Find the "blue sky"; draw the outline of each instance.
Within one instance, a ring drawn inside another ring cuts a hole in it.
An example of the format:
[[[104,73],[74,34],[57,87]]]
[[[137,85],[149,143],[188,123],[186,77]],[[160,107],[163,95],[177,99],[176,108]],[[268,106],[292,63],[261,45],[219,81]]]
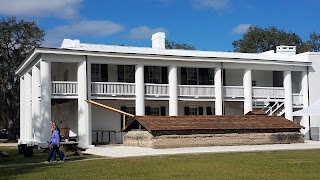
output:
[[[58,47],[64,38],[75,39],[80,39],[81,42],[92,43],[151,47],[151,41],[150,39],[152,34],[159,31],[164,31],[168,40],[193,45],[198,49],[202,50],[225,51],[233,51],[232,41],[240,39],[250,25],[264,27],[275,26],[280,29],[297,33],[301,37],[306,40],[311,32],[320,32],[320,25],[319,21],[320,13],[319,9],[320,5],[320,0],[215,0],[97,0],[0,0],[0,18],[5,18],[9,16],[15,16],[20,19],[37,21],[40,28],[44,29],[46,33],[44,45],[50,47]]]

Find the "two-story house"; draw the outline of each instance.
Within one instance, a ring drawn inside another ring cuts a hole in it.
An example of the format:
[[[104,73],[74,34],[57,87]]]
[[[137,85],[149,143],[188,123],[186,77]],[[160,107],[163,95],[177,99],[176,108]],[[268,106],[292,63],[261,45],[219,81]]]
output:
[[[278,46],[276,52],[272,51],[261,53],[248,53],[178,50],[165,49],[165,34],[161,32],[152,35],[152,47],[132,47],[81,43],[77,40],[65,39],[60,48],[47,48],[43,47],[34,49],[27,58],[15,72],[20,78],[20,143],[45,143],[50,137],[50,130],[49,123],[54,120],[61,128],[65,128],[78,137],[80,145],[87,147],[98,141],[107,141],[115,138],[116,143],[121,143],[123,134],[122,129],[124,125],[119,114],[88,103],[84,100],[92,100],[135,115],[171,116],[192,115],[242,115],[256,108],[262,109],[270,115],[278,115],[295,121],[305,127],[302,131],[307,139],[319,139],[319,130],[320,124],[315,117],[293,117],[292,112],[306,107],[320,98],[320,53],[308,53],[296,54],[296,46]],[[109,132],[102,135],[95,132]]]

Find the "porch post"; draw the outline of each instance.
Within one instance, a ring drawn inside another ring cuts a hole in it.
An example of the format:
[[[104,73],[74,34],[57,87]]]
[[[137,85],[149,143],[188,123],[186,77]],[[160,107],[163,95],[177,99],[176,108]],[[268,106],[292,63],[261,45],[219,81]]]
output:
[[[243,82],[244,90],[244,114],[249,113],[247,112],[252,111],[253,107],[252,109],[252,73],[251,69],[248,69],[248,68],[244,70]]]
[[[89,122],[91,119],[89,117],[89,106],[87,102],[84,100],[87,100],[87,82],[86,71],[87,73],[86,61],[83,61],[78,64],[77,76],[78,84],[78,128],[79,146],[83,147],[87,147],[91,145],[90,142],[91,133],[92,133],[90,128],[89,126]]]
[[[135,103],[136,107],[136,115],[143,116],[145,115],[145,110],[144,91],[144,65],[140,64],[139,64],[135,66],[135,85],[136,99]]]
[[[169,68],[169,116],[178,116],[178,93],[177,76],[177,66],[175,65],[171,65]]]
[[[36,64],[32,69],[32,110],[33,128],[34,132],[33,137],[34,141],[38,143],[41,142],[41,127],[40,108],[41,107],[40,100],[41,95],[40,84],[40,69],[39,69]]]
[[[91,63],[86,59],[87,60],[86,65],[87,71],[86,75],[87,85],[87,100],[91,100]],[[91,103],[87,103],[88,109],[88,124],[89,140],[89,145],[92,145],[92,115],[91,111],[92,113],[92,108]]]
[[[51,62],[42,60],[40,62],[40,68],[41,88],[41,108],[40,106],[41,122],[40,126],[41,128],[41,137],[40,142],[44,143],[50,139],[50,134],[51,136],[50,130],[51,114],[51,88],[52,84],[51,79]]]
[[[302,80],[301,84],[302,88],[303,102],[303,108],[307,108],[309,106],[308,89],[309,85],[308,84],[308,76],[307,71],[302,71]],[[302,134],[303,132],[305,140],[306,139],[310,139],[309,133],[310,129],[309,124],[309,116],[303,116],[301,120],[300,125],[304,126],[306,128],[300,130]]]
[[[28,71],[25,75],[25,82],[26,80],[25,87],[26,94],[25,99],[26,104],[25,113],[25,121],[24,125],[25,131],[24,133],[25,137],[25,143],[31,143],[32,141],[33,132],[32,125],[33,121],[32,123],[32,78],[30,73]]]
[[[293,120],[292,111],[293,106],[292,105],[292,86],[291,71],[284,71],[284,82],[285,96],[285,118],[292,121]]]
[[[25,133],[24,126],[25,128],[24,124],[26,119],[24,118],[26,117],[25,112],[25,107],[26,109],[25,102],[25,96],[26,98],[25,91],[25,76],[21,76],[20,79],[20,130],[19,139],[18,143],[23,143],[23,141],[25,138],[24,131]]]
[[[215,115],[223,115],[223,110],[222,105],[223,101],[222,92],[223,85],[222,82],[222,71],[221,67],[216,67],[215,70],[214,80],[215,84]]]

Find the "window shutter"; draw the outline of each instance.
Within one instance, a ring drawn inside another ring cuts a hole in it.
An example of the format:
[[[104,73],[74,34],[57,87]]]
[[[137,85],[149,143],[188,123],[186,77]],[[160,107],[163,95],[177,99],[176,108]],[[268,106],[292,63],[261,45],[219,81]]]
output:
[[[212,115],[212,112],[211,107],[206,107],[207,113],[207,115]]]
[[[118,82],[124,82],[124,65],[118,65]]]
[[[104,82],[108,82],[108,65],[106,64],[101,64],[101,81]]]
[[[120,125],[120,129],[122,129],[123,125],[123,116],[124,115],[120,114],[120,121],[121,119],[120,123],[121,121]],[[120,110],[126,112],[126,106],[121,106]]]
[[[199,68],[199,85],[209,85],[209,72],[208,68]]]
[[[184,113],[185,115],[189,115],[189,107],[184,107]]]
[[[151,114],[151,110],[150,106],[146,106],[145,109],[145,115],[150,115]]]
[[[187,85],[187,73],[186,68],[181,67],[181,84],[183,85]]]
[[[148,66],[144,66],[144,83],[150,83],[149,78],[149,73],[148,68],[149,70]]]
[[[167,67],[161,67],[161,72],[162,80],[162,84],[168,84],[168,74]]]
[[[199,111],[199,115],[203,115],[203,107],[199,107],[198,109]]]
[[[160,115],[162,116],[166,116],[166,108],[163,106],[161,106],[161,111]]]

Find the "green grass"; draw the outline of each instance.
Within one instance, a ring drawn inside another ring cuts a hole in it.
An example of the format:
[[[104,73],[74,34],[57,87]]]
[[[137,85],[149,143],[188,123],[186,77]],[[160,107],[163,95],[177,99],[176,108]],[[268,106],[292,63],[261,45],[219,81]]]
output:
[[[34,149],[32,157],[24,157],[24,155],[23,154],[19,154],[18,149],[17,147],[12,147],[0,146],[0,149],[9,153],[10,154],[8,159],[3,160],[5,161],[0,161],[0,165],[13,164],[32,163],[44,162],[48,157],[48,152],[44,153],[42,150],[38,150]],[[89,155],[79,156],[75,156],[74,153],[70,152],[70,154],[68,151],[67,156],[67,160],[76,160],[92,158],[101,157],[99,156]],[[59,158],[57,155],[57,160],[59,160]]]
[[[311,179],[320,179],[320,150],[306,150],[304,151],[283,151],[261,152],[239,153],[206,154],[196,155],[183,155],[167,156],[147,157],[131,158],[109,159],[86,161],[77,161],[58,164],[25,166],[21,167],[0,168],[0,179],[70,179],[164,179]]]

